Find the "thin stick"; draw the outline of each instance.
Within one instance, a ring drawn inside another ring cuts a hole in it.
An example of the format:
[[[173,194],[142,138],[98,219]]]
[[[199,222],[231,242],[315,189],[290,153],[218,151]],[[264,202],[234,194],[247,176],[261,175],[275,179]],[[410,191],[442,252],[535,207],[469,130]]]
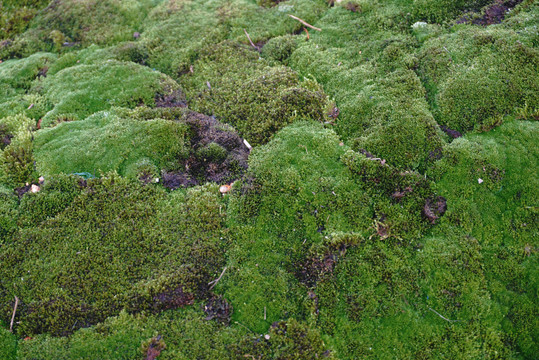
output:
[[[215,280],[214,280],[207,284],[210,285],[211,285],[209,289],[211,290],[219,281],[222,277],[227,269],[227,267],[225,267],[219,277]]]
[[[304,31],[305,31],[307,35],[307,39],[305,40],[309,40],[310,38],[309,32],[308,32],[307,28],[304,27]]]
[[[13,332],[13,325],[16,313],[17,307],[18,307],[19,299],[16,295],[15,297],[15,301],[14,308],[10,324],[10,332]]]
[[[429,307],[429,310],[433,312],[443,319],[449,322],[457,322],[461,320],[452,320],[448,319],[439,313],[435,310]]]
[[[300,22],[304,25],[310,28],[318,31],[322,31],[322,29],[315,27],[309,24],[303,20],[293,15],[289,14],[288,16]]]
[[[267,319],[266,314],[266,308],[264,305],[264,320],[266,320]]]
[[[253,46],[257,51],[259,50],[257,46],[253,43],[250,37],[245,28],[244,29],[243,28],[244,32],[246,35],[252,47]]]

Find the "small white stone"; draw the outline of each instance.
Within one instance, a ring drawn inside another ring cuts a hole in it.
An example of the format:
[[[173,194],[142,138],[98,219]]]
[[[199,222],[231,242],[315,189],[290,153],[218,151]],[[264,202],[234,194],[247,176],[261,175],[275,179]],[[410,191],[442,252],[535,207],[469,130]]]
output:
[[[267,334],[264,336],[266,340],[269,340],[270,338],[270,336],[271,335]]]
[[[426,27],[428,24],[425,22],[423,22],[419,21],[415,23],[411,26],[414,30],[420,28]]]
[[[31,187],[30,191],[33,193],[36,193],[40,191],[40,187],[34,184]]]
[[[483,183],[483,179],[479,178],[478,177],[478,182],[479,184]]]

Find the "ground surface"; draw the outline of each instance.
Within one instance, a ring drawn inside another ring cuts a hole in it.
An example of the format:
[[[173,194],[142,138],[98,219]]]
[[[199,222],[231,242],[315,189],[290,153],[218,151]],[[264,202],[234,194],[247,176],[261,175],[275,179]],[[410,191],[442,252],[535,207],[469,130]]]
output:
[[[98,0],[2,0],[0,8],[0,359],[536,359],[539,352],[538,256],[539,4],[531,0]]]

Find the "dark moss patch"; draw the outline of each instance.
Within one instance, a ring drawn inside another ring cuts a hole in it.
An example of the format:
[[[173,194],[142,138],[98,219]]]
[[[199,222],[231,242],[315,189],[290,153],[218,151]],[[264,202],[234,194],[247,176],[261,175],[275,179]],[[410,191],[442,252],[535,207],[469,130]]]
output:
[[[476,25],[481,25],[486,26],[501,23],[504,19],[507,12],[522,2],[524,0],[495,0],[492,4],[488,5],[482,10],[480,14],[468,14],[457,20],[456,24],[466,23],[470,23]]]
[[[162,94],[156,94],[155,105],[157,107],[187,107],[187,103],[184,95],[182,91],[178,89]]]
[[[228,325],[230,321],[233,310],[232,305],[225,299],[221,296],[216,295],[208,299],[202,308],[206,316],[205,320],[214,320],[223,324]]]
[[[7,128],[4,124],[0,124],[0,150],[4,150],[7,146],[11,144],[11,139],[15,136],[9,133],[8,134]]]

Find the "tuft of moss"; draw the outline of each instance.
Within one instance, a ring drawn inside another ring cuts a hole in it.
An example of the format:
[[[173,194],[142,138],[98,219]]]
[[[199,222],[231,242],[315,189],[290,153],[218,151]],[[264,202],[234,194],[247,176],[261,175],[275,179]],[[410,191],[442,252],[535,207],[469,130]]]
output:
[[[62,123],[53,128],[43,130],[36,134],[35,147],[35,154],[38,170],[41,175],[50,176],[60,173],[75,173],[88,172],[96,176],[100,172],[117,171],[119,174],[133,178],[138,178],[142,169],[140,165],[148,161],[159,169],[175,170],[188,156],[190,150],[186,147],[189,142],[188,128],[181,123],[160,119],[154,119],[146,121],[134,120],[116,115],[113,111],[97,113],[81,121]],[[79,135],[74,137],[74,132]]]
[[[67,68],[53,75],[46,78],[40,83],[34,85],[55,107],[43,117],[43,126],[50,126],[62,121],[79,120],[101,110],[106,110],[113,106],[133,107],[144,104],[154,106],[156,94],[162,94],[177,89],[177,84],[171,79],[160,73],[137,64],[115,61],[111,60],[97,65],[80,65]]]
[[[288,60],[291,55],[296,49],[298,45],[298,37],[291,35],[284,35],[282,36],[274,37],[267,42],[262,49],[261,54],[266,60],[271,61],[285,65],[288,65]]]
[[[185,89],[191,108],[200,112],[217,116],[221,120],[232,125],[253,145],[266,143],[273,134],[297,118],[309,118],[320,121],[325,118],[326,98],[321,87],[306,85],[300,82],[297,74],[285,67],[270,67],[263,61],[258,60],[258,54],[241,45],[228,42],[224,42],[206,52],[194,66],[194,73],[183,78],[181,82]]]
[[[487,0],[440,0],[442,1],[434,0],[420,0],[414,1],[413,8],[413,15],[418,19],[441,24],[454,19],[458,14],[462,14],[467,11],[478,10],[490,2]]]
[[[15,186],[19,186],[32,181],[35,176],[35,168],[33,153],[33,137],[34,121],[23,115],[17,115],[0,119],[0,181],[6,184]]]
[[[3,359],[8,360],[12,360],[16,359],[17,349],[17,340],[15,336],[6,329],[0,326],[0,355]]]
[[[0,186],[0,244],[1,244],[8,240],[11,235],[17,228],[18,209],[17,199],[14,193],[8,189],[2,186]]]

